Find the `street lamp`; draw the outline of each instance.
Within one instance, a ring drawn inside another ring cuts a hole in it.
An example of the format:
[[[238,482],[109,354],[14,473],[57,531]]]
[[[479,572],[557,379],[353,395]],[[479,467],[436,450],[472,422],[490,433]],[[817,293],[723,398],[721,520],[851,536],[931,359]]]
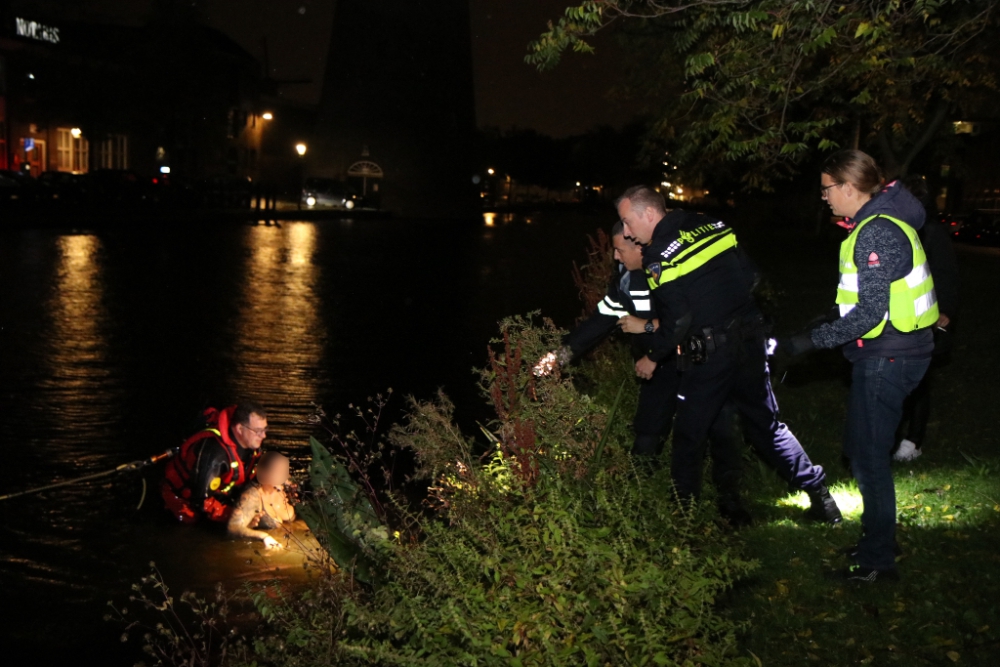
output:
[[[272,120],[274,115],[270,112],[264,112],[261,117],[265,120]]]
[[[305,143],[298,143],[294,146],[296,151],[299,156],[304,156],[307,151],[307,147]]]
[[[70,130],[70,132],[73,138],[78,138],[82,135],[82,131],[79,127],[75,127]]]
[[[495,174],[495,170],[492,168],[488,168],[487,171],[488,174],[492,176],[493,175]]]

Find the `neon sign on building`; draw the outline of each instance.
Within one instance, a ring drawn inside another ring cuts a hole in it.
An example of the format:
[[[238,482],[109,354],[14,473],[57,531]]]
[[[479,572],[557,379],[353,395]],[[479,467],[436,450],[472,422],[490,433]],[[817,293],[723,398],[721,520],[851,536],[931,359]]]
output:
[[[29,20],[15,17],[16,29],[16,33],[18,36],[56,44],[60,42],[59,28],[45,25]]]

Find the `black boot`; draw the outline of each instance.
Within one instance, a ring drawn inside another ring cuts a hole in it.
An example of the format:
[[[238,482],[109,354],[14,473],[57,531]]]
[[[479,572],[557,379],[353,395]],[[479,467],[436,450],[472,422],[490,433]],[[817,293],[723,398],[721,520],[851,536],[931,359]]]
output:
[[[835,525],[841,522],[843,518],[842,514],[836,502],[825,485],[821,484],[812,490],[806,490],[811,502],[810,508],[807,511],[807,517],[814,520],[826,522],[831,525]]]
[[[642,475],[652,475],[659,471],[662,465],[660,457],[663,447],[663,442],[660,436],[636,434],[631,452],[636,469]]]
[[[743,505],[738,496],[728,496],[719,498],[718,507],[720,516],[724,519],[734,528],[740,528],[752,525],[752,517]]]
[[[658,458],[662,453],[664,444],[662,437],[658,435],[644,434],[638,433],[635,436],[631,453],[634,456],[646,456],[652,458]]]

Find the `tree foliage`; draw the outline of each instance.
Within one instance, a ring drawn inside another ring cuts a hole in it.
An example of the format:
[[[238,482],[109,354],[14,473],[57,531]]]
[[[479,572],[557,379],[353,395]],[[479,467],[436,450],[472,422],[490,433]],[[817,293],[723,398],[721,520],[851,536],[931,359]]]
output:
[[[888,171],[900,174],[953,114],[974,112],[997,87],[994,69],[996,63],[998,0],[589,0],[566,10],[565,15],[529,46],[528,62],[542,69],[555,66],[565,51],[593,52],[589,38],[615,24],[639,67],[632,74],[633,86],[659,97],[654,134],[664,138],[676,135],[680,158],[702,168],[727,162],[745,165],[744,180],[750,185],[765,186],[776,176],[788,173],[807,156],[857,143],[877,144]]]

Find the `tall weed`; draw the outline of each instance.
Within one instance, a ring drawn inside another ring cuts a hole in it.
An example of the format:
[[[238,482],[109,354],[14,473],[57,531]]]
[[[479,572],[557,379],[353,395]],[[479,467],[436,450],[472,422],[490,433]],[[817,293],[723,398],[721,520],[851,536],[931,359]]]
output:
[[[390,446],[411,451],[416,462],[415,476],[431,488],[424,510],[408,507],[397,498],[382,505],[395,507],[386,530],[373,529],[371,514],[349,506],[341,493],[332,506],[344,508],[344,518],[315,525],[319,533],[336,525],[337,541],[351,534],[358,554],[377,575],[365,586],[352,579],[350,562],[317,589],[298,596],[257,595],[274,634],[257,641],[258,658],[269,664],[492,665],[632,664],[681,665],[742,664],[732,656],[737,625],[715,613],[716,598],[756,566],[739,556],[699,507],[683,510],[673,501],[668,473],[635,469],[620,434],[609,422],[611,409],[580,392],[567,375],[533,376],[531,362],[558,345],[561,332],[549,323],[537,327],[524,317],[505,320],[490,352],[490,365],[481,372],[481,386],[498,417],[484,428],[488,442],[479,444],[455,427],[452,404],[442,395],[430,402],[411,401],[408,420],[389,431]],[[343,468],[330,480],[314,480],[314,486],[343,486]],[[594,454],[610,427],[613,434],[600,458]],[[311,499],[330,512],[330,496]]]

